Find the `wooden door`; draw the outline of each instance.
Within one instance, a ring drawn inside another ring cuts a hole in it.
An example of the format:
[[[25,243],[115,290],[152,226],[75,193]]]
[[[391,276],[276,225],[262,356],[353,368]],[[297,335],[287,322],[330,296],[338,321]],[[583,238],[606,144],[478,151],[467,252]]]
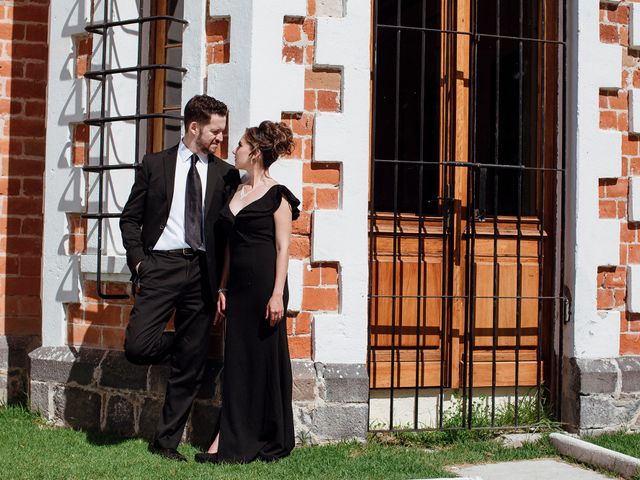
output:
[[[376,5],[372,186],[370,200],[370,338],[369,361],[371,388],[539,386],[543,380],[545,317],[552,314],[554,257],[556,190],[558,180],[554,139],[557,134],[557,69],[549,66],[558,63],[556,44],[548,46],[544,40],[557,35],[557,11],[548,0],[543,5],[531,0],[482,2],[444,0],[405,2],[379,0]]]

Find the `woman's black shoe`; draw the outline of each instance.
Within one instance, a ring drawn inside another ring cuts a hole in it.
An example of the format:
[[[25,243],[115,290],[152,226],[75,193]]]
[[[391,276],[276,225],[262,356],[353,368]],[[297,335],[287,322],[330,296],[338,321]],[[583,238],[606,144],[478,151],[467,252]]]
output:
[[[219,463],[218,457],[218,453],[197,453],[194,458],[197,463]]]

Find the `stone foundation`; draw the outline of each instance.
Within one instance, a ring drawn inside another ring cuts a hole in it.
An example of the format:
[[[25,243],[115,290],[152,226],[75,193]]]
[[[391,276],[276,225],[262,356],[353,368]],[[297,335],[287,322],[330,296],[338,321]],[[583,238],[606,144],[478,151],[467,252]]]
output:
[[[26,402],[28,390],[29,370],[29,352],[36,348],[39,342],[39,338],[32,336],[0,336],[0,404],[5,404],[22,403]]]
[[[30,397],[31,407],[53,423],[87,431],[101,431],[127,437],[136,436],[151,439],[162,407],[169,365],[145,367],[130,364],[121,352],[84,348],[79,350],[72,347],[41,347],[31,353],[31,384]],[[365,439],[368,428],[368,378],[365,365],[330,365],[301,361],[292,361],[294,381],[294,418],[298,443],[320,443],[338,440]],[[221,395],[219,386],[221,370],[220,362],[210,361],[207,366],[204,382],[195,402],[183,439],[201,447],[207,443],[219,415]]]
[[[581,434],[595,434],[624,429],[640,429],[640,356],[626,356],[612,359],[565,359],[563,369],[563,421],[569,431]]]

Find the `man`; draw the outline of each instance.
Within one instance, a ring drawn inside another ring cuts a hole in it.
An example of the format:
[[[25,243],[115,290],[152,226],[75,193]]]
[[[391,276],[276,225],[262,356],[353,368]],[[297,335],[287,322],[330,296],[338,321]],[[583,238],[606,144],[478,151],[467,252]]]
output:
[[[137,292],[126,333],[124,348],[127,359],[134,364],[148,365],[169,360],[171,367],[162,414],[149,451],[173,460],[187,461],[177,450],[193,401],[202,380],[207,354],[209,331],[212,322],[218,285],[217,273],[220,263],[221,241],[216,242],[214,225],[222,208],[239,183],[238,171],[212,154],[222,141],[227,119],[227,108],[224,103],[205,95],[198,95],[189,100],[184,111],[185,134],[179,145],[161,152],[146,155],[136,173],[135,181],[121,217],[120,226],[128,263]],[[175,312],[175,332],[165,332],[165,327]]]

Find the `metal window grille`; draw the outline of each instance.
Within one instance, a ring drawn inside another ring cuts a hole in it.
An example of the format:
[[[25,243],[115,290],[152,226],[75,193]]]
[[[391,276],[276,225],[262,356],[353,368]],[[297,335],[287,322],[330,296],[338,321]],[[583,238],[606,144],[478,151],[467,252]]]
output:
[[[126,299],[129,295],[108,294],[103,291],[102,277],[103,229],[103,220],[120,217],[121,213],[107,213],[104,209],[104,176],[106,171],[125,169],[137,169],[140,163],[139,152],[137,146],[133,155],[135,161],[131,164],[109,164],[105,154],[105,135],[106,125],[115,122],[135,122],[135,145],[139,144],[143,134],[141,127],[141,121],[157,118],[178,121],[183,120],[179,114],[162,112],[158,113],[142,113],[142,91],[141,72],[162,71],[172,71],[185,73],[187,69],[167,64],[143,63],[143,39],[142,28],[144,24],[162,21],[178,23],[184,25],[188,23],[184,19],[168,15],[153,15],[145,16],[145,0],[138,1],[138,18],[114,21],[107,21],[110,17],[109,1],[103,0],[103,22],[88,25],[85,30],[90,33],[102,36],[101,57],[101,66],[99,70],[91,70],[85,73],[86,78],[100,83],[100,116],[96,118],[88,118],[84,123],[99,130],[98,137],[98,165],[83,165],[84,172],[98,175],[97,211],[83,214],[83,218],[97,220],[97,295],[103,299]],[[136,86],[135,115],[110,116],[106,115],[107,80],[111,75],[136,73]],[[137,45],[137,65],[128,67],[107,68],[107,55],[111,29],[122,26],[137,25],[139,29]]]
[[[565,174],[564,106],[566,47],[566,2],[556,2],[552,13],[546,0],[376,0],[374,21],[373,132],[370,207],[369,371],[372,391],[386,392],[389,404],[387,422],[371,431],[522,427],[541,421],[544,408],[560,419],[559,386],[561,382],[562,327],[568,306],[562,287]],[[500,424],[497,420],[502,372],[511,372],[512,421]],[[434,426],[421,423],[420,398],[428,387],[437,390],[437,419]],[[503,245],[510,246],[515,279],[511,293],[505,294],[500,274]],[[411,422],[397,423],[397,395],[413,397]],[[538,285],[533,294],[525,292],[523,277],[533,270],[523,259],[534,251]],[[502,324],[505,305],[512,309],[516,324],[510,331],[512,345],[505,349]],[[483,382],[489,421],[482,423],[474,410],[478,387]],[[455,389],[460,397],[459,416],[445,410],[446,396]],[[439,250],[443,259],[439,272],[427,266],[428,249]],[[382,288],[381,244],[392,265],[387,270],[386,287]],[[412,274],[406,274],[406,245],[412,245],[416,266]],[[525,393],[533,398],[533,416],[523,414]],[[480,267],[494,273],[486,284],[478,285]],[[537,316],[534,332],[522,319]],[[508,355],[513,365],[505,369],[499,359]],[[437,365],[439,352],[439,372],[431,376],[429,365]],[[533,335],[538,340],[534,346],[522,342]],[[484,380],[475,379],[481,365],[485,370]],[[455,332],[454,310],[458,311],[459,332]],[[469,15],[462,20],[460,10],[467,5]],[[523,386],[525,374],[530,378],[528,387]]]

